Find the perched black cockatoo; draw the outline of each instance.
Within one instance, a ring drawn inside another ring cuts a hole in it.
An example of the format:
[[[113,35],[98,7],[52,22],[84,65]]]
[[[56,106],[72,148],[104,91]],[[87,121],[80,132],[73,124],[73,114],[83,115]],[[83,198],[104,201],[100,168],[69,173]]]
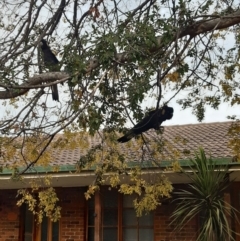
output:
[[[43,54],[43,58],[45,66],[51,71],[58,71],[60,70],[60,66],[58,64],[59,62],[55,55],[52,52],[49,46],[48,45],[46,40],[42,39],[41,42],[41,47]],[[59,97],[57,84],[51,86],[52,94],[52,99],[56,101],[59,101]]]
[[[123,143],[128,141],[137,135],[141,134],[141,133],[146,131],[152,128],[156,130],[159,130],[160,126],[164,120],[165,121],[171,119],[173,116],[174,109],[172,107],[164,106],[161,108],[156,110],[150,111],[146,117],[137,124],[131,129],[122,137],[118,139],[118,143],[119,142]]]

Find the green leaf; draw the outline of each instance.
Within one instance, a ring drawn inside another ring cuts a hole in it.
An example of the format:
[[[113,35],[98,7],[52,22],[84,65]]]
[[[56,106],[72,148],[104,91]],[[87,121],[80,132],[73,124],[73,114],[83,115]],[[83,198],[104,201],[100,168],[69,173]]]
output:
[[[176,229],[182,229],[188,221],[199,215],[201,219],[199,234],[197,240],[201,241],[216,240],[228,240],[229,237],[233,241],[232,231],[228,223],[226,215],[235,216],[238,211],[229,204],[224,203],[223,193],[229,185],[228,174],[228,168],[225,166],[218,166],[213,161],[211,157],[207,158],[204,150],[200,148],[198,153],[195,154],[195,158],[191,160],[191,164],[190,168],[192,172],[191,174],[185,172],[185,174],[190,179],[192,183],[188,185],[188,189],[182,189],[176,192],[175,193],[177,197],[174,201],[178,203],[176,208],[171,216],[172,220],[171,224],[175,225]]]

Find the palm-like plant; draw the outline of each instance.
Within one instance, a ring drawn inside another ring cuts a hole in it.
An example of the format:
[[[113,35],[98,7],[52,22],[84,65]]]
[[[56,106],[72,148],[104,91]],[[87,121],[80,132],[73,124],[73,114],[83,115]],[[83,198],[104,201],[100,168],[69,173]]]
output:
[[[216,240],[220,241],[233,240],[232,231],[227,218],[229,216],[235,215],[237,210],[233,208],[230,204],[225,202],[223,196],[223,192],[229,185],[228,174],[228,170],[227,166],[218,167],[211,158],[207,158],[203,149],[199,149],[199,153],[195,153],[195,158],[191,160],[192,165],[190,167],[192,172],[191,174],[184,172],[190,178],[191,182],[186,190],[181,189],[177,193],[177,197],[174,201],[178,202],[177,206],[171,217],[173,221],[170,223],[175,225],[176,229],[180,229],[184,227],[187,222],[198,215],[200,218],[200,229],[197,241],[212,241]]]

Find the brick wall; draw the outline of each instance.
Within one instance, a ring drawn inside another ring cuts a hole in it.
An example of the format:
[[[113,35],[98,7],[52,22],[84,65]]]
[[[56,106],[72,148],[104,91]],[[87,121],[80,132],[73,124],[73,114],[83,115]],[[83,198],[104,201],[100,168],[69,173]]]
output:
[[[85,222],[84,224],[85,216],[85,204],[84,191],[80,188],[58,188],[57,192],[60,199],[60,204],[62,208],[61,212],[62,216],[60,223],[60,241],[85,241]],[[20,208],[16,206],[16,190],[0,190],[0,241],[19,241],[20,215]]]
[[[16,197],[17,191],[15,190],[0,190],[0,241],[18,241],[19,239],[19,222],[20,210],[16,205]]]
[[[57,191],[62,209],[61,211],[62,217],[60,221],[60,241],[85,241],[85,223],[87,219],[86,216],[86,201],[84,197],[84,189],[80,188],[58,188]],[[174,232],[174,226],[169,225],[170,222],[169,217],[172,213],[174,207],[172,203],[171,203],[161,205],[155,212],[154,219],[154,227],[155,231],[154,238],[155,241],[192,241],[196,240],[198,219],[191,220],[181,232]],[[0,190],[0,241],[19,241],[19,220],[20,210],[16,205],[16,190]],[[237,192],[235,199],[238,204],[235,208],[239,208],[239,192]],[[240,190],[240,184],[237,182],[234,189]]]
[[[60,222],[61,224],[60,228],[61,232],[60,233],[61,241],[84,241],[85,239],[85,224],[84,222],[86,214],[86,206],[85,208],[86,202],[84,197],[84,193],[83,189],[79,188],[63,188],[59,190],[58,191],[62,209],[61,212],[62,217]]]
[[[170,225],[171,220],[170,222],[169,216],[170,217],[174,209],[174,208],[173,204],[164,204],[160,206],[159,206],[155,212],[154,222],[155,228],[154,226],[155,232],[155,240],[158,241],[194,241],[196,240],[197,226],[197,219],[192,220],[179,232],[174,231],[174,225]]]
[[[233,235],[235,239],[233,240],[238,241],[240,241],[240,221],[239,223],[240,217],[240,186],[240,182],[235,182],[231,184],[231,203],[236,210],[238,210],[239,211],[235,214],[238,216],[233,218],[231,223],[234,231],[236,232],[231,235]]]

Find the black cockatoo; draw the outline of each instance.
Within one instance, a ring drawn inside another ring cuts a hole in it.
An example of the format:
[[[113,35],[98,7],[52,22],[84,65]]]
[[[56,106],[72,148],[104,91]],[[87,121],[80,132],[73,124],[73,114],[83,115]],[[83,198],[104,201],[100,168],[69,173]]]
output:
[[[45,66],[51,71],[58,71],[60,70],[60,66],[58,64],[59,62],[55,55],[52,52],[49,46],[48,45],[46,40],[42,39],[41,42],[41,47],[43,54],[43,58]],[[59,97],[57,84],[51,86],[52,94],[52,99],[56,101],[59,101]]]
[[[174,109],[172,107],[164,106],[161,108],[156,110],[150,111],[146,117],[137,124],[131,129],[122,137],[118,139],[118,143],[119,142],[123,143],[128,141],[137,135],[141,134],[141,133],[146,131],[152,128],[156,130],[159,130],[160,126],[164,120],[165,121],[171,119],[173,116]]]

